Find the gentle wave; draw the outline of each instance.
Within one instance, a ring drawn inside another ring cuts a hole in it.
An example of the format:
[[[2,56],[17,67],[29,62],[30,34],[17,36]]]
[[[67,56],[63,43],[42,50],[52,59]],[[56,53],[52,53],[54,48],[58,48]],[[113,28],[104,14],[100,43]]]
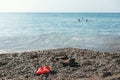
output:
[[[0,49],[1,51],[0,52],[4,52],[8,51],[12,52],[17,51],[36,50],[43,49],[60,48],[65,47],[84,48],[91,49],[109,51],[114,51],[119,49],[120,45],[120,20],[120,14],[75,14],[74,13],[72,14],[66,13],[68,14],[31,14],[27,13],[29,14],[0,14]],[[77,20],[80,19],[80,21]],[[88,20],[87,22],[85,21]]]

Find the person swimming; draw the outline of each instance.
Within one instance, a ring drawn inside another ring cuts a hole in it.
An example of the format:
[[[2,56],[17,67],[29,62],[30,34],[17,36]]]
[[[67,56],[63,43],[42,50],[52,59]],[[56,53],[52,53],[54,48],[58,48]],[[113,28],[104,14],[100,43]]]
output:
[[[88,19],[85,19],[85,22],[88,22]],[[78,22],[82,21],[79,19],[78,18]],[[82,19],[83,22],[83,17]]]
[[[88,22],[88,19],[86,19],[86,22]]]

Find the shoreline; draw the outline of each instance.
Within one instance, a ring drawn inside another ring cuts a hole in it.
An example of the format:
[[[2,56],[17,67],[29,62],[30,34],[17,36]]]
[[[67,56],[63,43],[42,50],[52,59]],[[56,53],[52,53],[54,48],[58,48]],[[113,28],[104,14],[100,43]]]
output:
[[[94,49],[80,48],[68,47],[64,47],[62,48],[50,48],[44,49],[30,50],[25,50],[21,51],[23,50],[19,51],[12,51],[0,50],[0,54],[9,54],[18,53],[31,52],[44,51],[51,50],[64,49],[68,48],[75,49],[87,50],[96,51],[102,52],[115,53],[119,53],[120,51],[120,49],[114,50],[115,51],[111,50],[102,50]]]
[[[110,52],[103,52],[91,50],[74,48],[60,48],[56,49],[50,49],[44,50],[30,51],[26,52],[14,53],[0,54],[0,79],[3,80],[40,80],[40,79],[44,80],[46,76],[42,75],[36,75],[35,73],[38,68],[42,66],[49,65],[51,68],[52,73],[49,73],[49,75],[46,80],[68,80],[107,80],[119,80],[120,78],[120,52],[116,53]],[[75,61],[79,66],[75,66],[75,63],[73,66],[67,65],[68,66],[63,66],[60,62],[56,60],[56,57],[60,57],[58,56],[66,56],[70,59],[74,59]]]

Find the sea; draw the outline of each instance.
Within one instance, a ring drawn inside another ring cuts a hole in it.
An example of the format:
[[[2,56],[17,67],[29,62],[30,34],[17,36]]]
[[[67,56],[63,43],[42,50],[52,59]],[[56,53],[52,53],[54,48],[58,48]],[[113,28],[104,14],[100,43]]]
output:
[[[0,13],[0,52],[19,52],[40,50],[47,49],[67,48],[68,47],[74,48],[87,49],[99,51],[106,51],[119,52],[120,50],[120,13]]]

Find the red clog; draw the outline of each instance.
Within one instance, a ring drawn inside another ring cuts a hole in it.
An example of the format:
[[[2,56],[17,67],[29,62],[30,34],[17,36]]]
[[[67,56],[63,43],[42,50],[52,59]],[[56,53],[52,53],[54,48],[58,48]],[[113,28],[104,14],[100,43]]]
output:
[[[49,66],[45,66],[46,69],[50,70],[50,67]]]
[[[36,73],[36,74],[40,74],[38,75],[43,74],[43,67],[40,68],[39,67]]]
[[[37,70],[36,74],[40,75],[41,74],[48,74],[50,71],[50,67],[48,66],[44,66],[46,67],[42,67]]]
[[[48,74],[50,71],[50,67],[49,66],[45,66],[43,69],[43,74]]]

